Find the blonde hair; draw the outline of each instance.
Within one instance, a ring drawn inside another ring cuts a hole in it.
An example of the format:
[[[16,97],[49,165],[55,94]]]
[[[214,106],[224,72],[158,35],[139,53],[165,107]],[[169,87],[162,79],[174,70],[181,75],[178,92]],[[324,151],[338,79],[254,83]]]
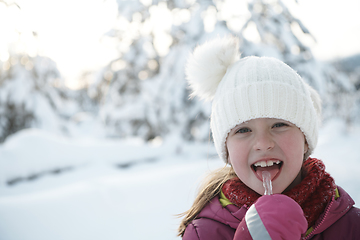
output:
[[[200,185],[200,190],[191,208],[187,211],[183,213],[178,215],[180,217],[184,217],[182,220],[178,229],[178,236],[182,237],[188,224],[190,224],[192,220],[194,220],[204,207],[208,203],[216,196],[221,192],[222,187],[225,182],[237,176],[232,167],[225,167],[214,171],[209,174],[204,180],[201,186]]]

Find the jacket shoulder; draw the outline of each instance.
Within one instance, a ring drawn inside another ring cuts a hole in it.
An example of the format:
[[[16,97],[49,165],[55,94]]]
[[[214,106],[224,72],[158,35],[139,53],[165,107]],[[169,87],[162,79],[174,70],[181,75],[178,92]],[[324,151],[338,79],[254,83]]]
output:
[[[233,239],[235,233],[235,229],[231,228],[231,227],[224,224],[215,220],[207,218],[200,218],[192,221],[187,227],[184,234],[183,239],[184,240],[228,240]]]
[[[355,240],[359,239],[360,233],[360,209],[355,207],[352,207],[351,209],[323,233],[323,239],[334,239]]]
[[[340,197],[336,200],[332,200],[332,207],[329,212],[326,218],[321,220],[321,223],[324,219],[323,229],[316,233],[318,236],[315,235],[313,239],[327,239],[331,240],[334,239],[338,240],[341,239],[352,240],[359,239],[360,233],[360,209],[354,206],[355,203],[348,193],[343,189],[337,185]]]
[[[218,196],[216,196],[202,209],[197,218],[192,221],[187,227],[184,233],[183,240],[228,240],[233,239],[236,229],[246,212],[245,208],[240,209],[234,205],[223,207],[220,203]]]
[[[346,229],[346,239],[359,239],[360,235],[360,209],[355,207],[352,207],[343,217],[338,220],[339,228],[340,229]]]

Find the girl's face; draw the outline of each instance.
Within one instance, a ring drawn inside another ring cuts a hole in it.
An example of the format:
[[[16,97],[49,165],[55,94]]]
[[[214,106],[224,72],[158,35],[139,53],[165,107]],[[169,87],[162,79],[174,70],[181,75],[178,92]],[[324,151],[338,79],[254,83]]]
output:
[[[284,120],[269,118],[260,118],[247,121],[238,125],[232,129],[227,138],[227,142],[228,158],[240,180],[249,187],[258,193],[264,195],[264,189],[262,181],[262,172],[266,171],[270,172],[272,181],[273,193],[280,193],[289,190],[301,182],[301,170],[304,154],[308,149],[304,136],[300,129],[293,124]]]

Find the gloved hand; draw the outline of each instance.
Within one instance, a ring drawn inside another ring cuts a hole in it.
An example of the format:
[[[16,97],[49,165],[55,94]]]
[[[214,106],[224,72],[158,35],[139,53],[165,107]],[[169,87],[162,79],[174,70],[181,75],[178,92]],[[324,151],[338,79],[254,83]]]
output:
[[[278,240],[282,239],[291,240],[300,240],[302,236],[306,232],[308,223],[300,206],[291,198],[281,194],[275,194],[273,195],[266,195],[259,198],[249,209],[244,218],[239,225],[235,233],[234,240],[244,240],[248,239],[257,240]]]

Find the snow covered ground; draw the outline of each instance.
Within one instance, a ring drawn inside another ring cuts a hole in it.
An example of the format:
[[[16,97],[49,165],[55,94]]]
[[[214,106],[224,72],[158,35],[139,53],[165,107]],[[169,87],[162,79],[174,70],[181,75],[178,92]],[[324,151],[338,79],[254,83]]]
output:
[[[138,140],[80,139],[69,139],[32,129],[15,134],[0,146],[0,240],[72,240],[153,239],[162,240],[177,239],[176,232],[179,220],[175,215],[189,209],[201,178],[209,171],[225,165],[217,158],[212,144],[194,145],[187,145],[178,141],[168,141],[160,146],[145,144]],[[356,206],[360,206],[360,173],[360,126],[347,127],[343,122],[333,120],[324,125],[320,134],[319,144],[313,156],[324,160],[328,171],[332,174],[338,184],[348,191],[355,201]]]

